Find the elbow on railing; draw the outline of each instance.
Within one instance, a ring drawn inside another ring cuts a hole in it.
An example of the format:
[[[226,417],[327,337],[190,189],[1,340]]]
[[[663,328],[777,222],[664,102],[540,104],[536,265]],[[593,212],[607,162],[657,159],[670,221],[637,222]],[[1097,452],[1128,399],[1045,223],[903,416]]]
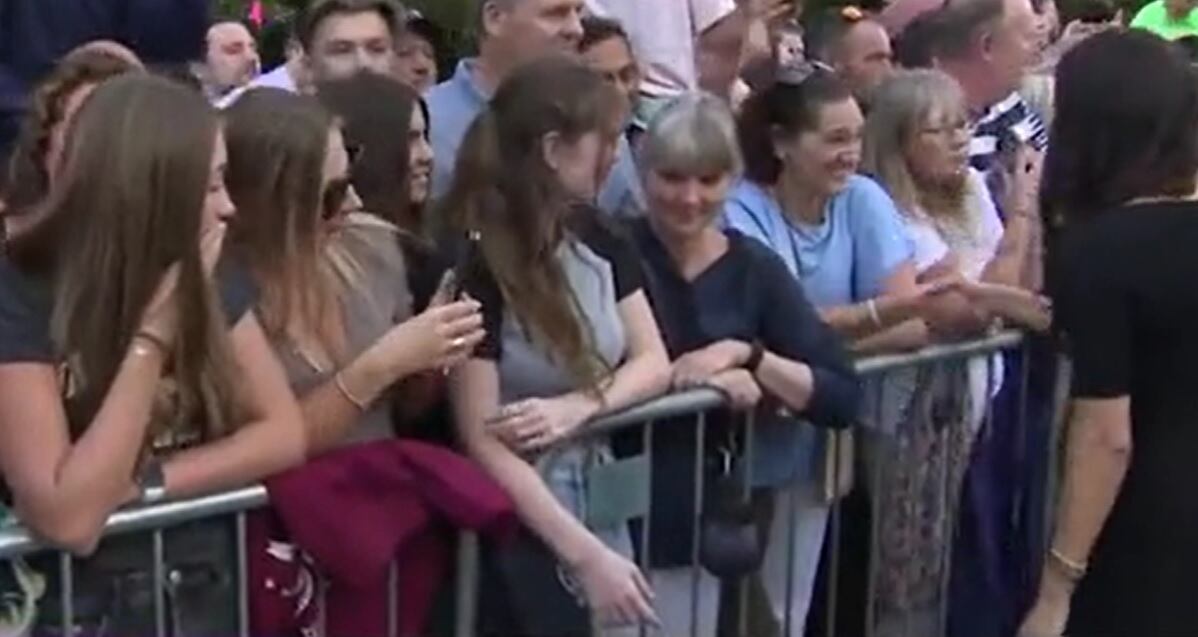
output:
[[[90,511],[82,507],[71,506],[55,503],[37,506],[24,504],[17,498],[15,509],[19,518],[28,531],[46,544],[68,552],[78,557],[88,557],[96,551],[104,535],[108,515]]]

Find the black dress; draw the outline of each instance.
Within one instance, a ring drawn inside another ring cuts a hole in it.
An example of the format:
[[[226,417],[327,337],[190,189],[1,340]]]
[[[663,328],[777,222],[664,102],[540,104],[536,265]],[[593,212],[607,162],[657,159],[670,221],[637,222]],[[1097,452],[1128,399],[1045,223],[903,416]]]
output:
[[[1057,317],[1075,365],[1072,395],[1076,399],[1107,399],[1131,396],[1132,455],[1129,469],[1115,504],[1090,556],[1090,570],[1075,593],[1068,632],[1070,636],[1185,637],[1198,635],[1198,496],[1193,489],[1198,480],[1198,202],[1168,202],[1123,207],[1068,230],[1060,245],[1053,289]]]

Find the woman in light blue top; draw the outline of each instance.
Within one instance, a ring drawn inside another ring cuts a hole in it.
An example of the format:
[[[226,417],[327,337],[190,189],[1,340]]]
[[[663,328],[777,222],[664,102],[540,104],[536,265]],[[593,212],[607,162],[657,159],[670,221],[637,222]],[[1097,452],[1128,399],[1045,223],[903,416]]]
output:
[[[925,320],[946,280],[917,282],[912,247],[894,202],[878,184],[857,174],[861,155],[864,119],[847,86],[830,72],[806,66],[789,72],[772,86],[748,99],[742,111],[738,131],[746,164],[746,180],[737,187],[726,206],[725,226],[762,241],[781,257],[826,321],[862,352],[919,348],[927,342],[929,330]],[[815,478],[824,454],[811,428],[798,453],[809,459],[809,469],[780,487],[786,487],[775,509],[763,577],[775,616],[782,618],[790,603],[793,635],[802,635],[826,525],[828,506]],[[793,547],[778,539],[790,537],[793,502],[795,526]],[[788,579],[794,583],[791,595],[786,595]]]

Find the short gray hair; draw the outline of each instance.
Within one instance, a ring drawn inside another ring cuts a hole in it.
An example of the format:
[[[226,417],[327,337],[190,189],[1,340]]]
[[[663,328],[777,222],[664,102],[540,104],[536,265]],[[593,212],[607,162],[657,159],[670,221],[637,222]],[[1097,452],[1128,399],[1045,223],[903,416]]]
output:
[[[672,172],[685,175],[704,175],[730,173],[734,176],[740,175],[743,163],[732,112],[725,102],[708,93],[694,92],[680,96],[661,109],[652,119],[641,146],[640,161],[642,171]]]
[[[996,23],[1002,20],[1006,12],[1006,4],[1004,0],[950,0],[938,12],[938,29],[934,31],[936,41],[932,48],[936,57],[944,59],[960,59],[969,55],[977,39],[988,29],[993,29]]]

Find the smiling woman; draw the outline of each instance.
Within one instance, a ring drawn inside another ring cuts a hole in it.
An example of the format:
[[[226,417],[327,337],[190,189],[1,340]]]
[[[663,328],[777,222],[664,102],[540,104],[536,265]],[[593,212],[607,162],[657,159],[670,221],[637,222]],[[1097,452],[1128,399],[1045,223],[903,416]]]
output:
[[[406,270],[393,225],[359,213],[361,204],[351,184],[351,167],[341,129],[315,99],[272,89],[256,89],[246,94],[229,110],[230,190],[239,212],[231,237],[234,255],[247,265],[264,291],[258,310],[277,353],[300,400],[308,430],[310,455],[349,443],[381,439],[394,435],[386,392],[400,379],[423,371],[445,369],[464,359],[483,338],[478,304],[472,301],[450,302],[442,297],[425,313],[413,316],[411,295],[404,283]]]

